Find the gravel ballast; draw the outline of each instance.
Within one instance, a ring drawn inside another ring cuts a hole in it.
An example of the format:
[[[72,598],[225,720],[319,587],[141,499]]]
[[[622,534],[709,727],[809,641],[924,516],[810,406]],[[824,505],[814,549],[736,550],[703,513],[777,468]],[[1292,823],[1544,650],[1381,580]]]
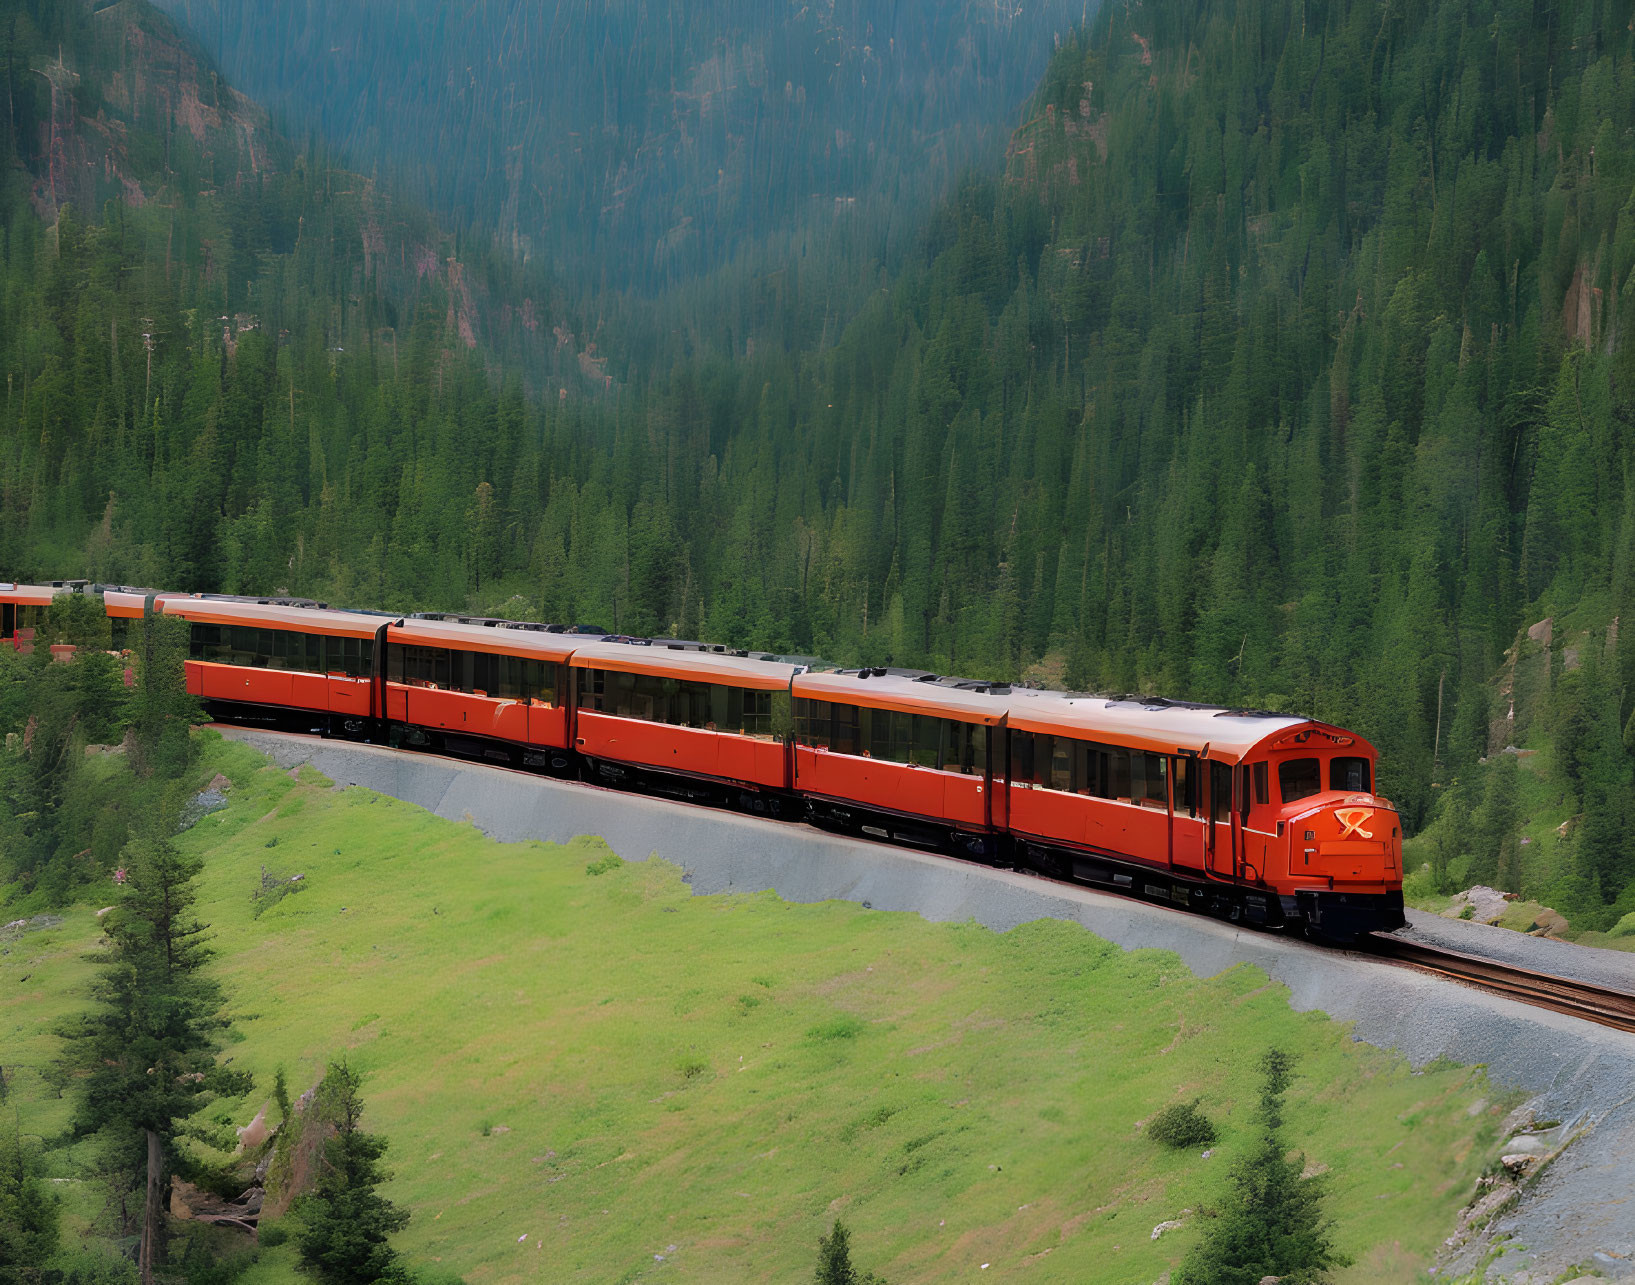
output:
[[[1408,909],[1409,926],[1397,934],[1404,939],[1453,950],[1541,972],[1635,993],[1635,954],[1525,934],[1493,925],[1448,918],[1423,911]]]
[[[627,861],[657,856],[684,868],[696,893],[773,891],[790,901],[848,900],[882,910],[915,911],[934,921],[974,920],[999,932],[1045,916],[1071,920],[1126,949],[1172,950],[1200,977],[1248,962],[1289,988],[1292,1006],[1353,1023],[1355,1039],[1399,1051],[1418,1067],[1438,1057],[1486,1066],[1497,1085],[1525,1092],[1536,1119],[1563,1121],[1578,1137],[1483,1235],[1445,1257],[1438,1274],[1445,1278],[1471,1272],[1502,1237],[1506,1249],[1485,1271],[1490,1280],[1553,1282],[1575,1267],[1590,1267],[1606,1278],[1635,1278],[1635,1037],[1370,958],[1056,882],[715,809],[627,794],[474,763],[310,737],[223,727],[222,734],[252,746],[286,769],[308,762],[337,785],[358,785],[420,806],[450,820],[471,822],[496,839],[564,841],[596,834]],[[1621,988],[1635,988],[1635,961],[1596,959],[1608,953],[1411,912],[1409,937]]]

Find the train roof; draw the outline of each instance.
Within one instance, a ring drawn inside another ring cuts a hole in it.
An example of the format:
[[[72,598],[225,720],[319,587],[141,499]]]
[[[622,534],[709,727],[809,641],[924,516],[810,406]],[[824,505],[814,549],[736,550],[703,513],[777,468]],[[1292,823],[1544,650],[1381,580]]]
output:
[[[582,638],[567,634],[527,629],[499,628],[488,625],[458,621],[412,617],[391,623],[388,628],[388,642],[405,645],[444,645],[477,652],[565,660],[583,642]]]
[[[586,624],[567,624],[516,620],[509,618],[489,617],[453,612],[417,612],[411,614],[407,619],[483,626],[488,628],[595,637],[606,637],[609,631],[596,625]]]
[[[595,668],[634,673],[652,673],[687,681],[710,681],[759,690],[785,690],[801,667],[772,658],[708,648],[701,644],[687,644],[671,640],[585,641],[573,647],[569,665],[584,668]]]
[[[792,690],[797,697],[903,711],[995,725],[1007,714],[1006,696],[1010,686],[942,676],[921,671],[867,668],[863,669],[804,673],[795,680]]]
[[[157,604],[163,614],[180,616],[195,621],[363,638],[373,637],[383,622],[393,618],[383,614],[332,610],[319,606],[289,605],[289,600],[278,601],[212,596],[167,594],[160,597]]]
[[[49,585],[32,585],[13,582],[0,582],[0,600],[20,605],[40,606],[49,605],[58,594],[68,592],[63,589]]]
[[[161,597],[152,589],[119,585],[96,584],[90,587],[92,592],[100,595],[103,600],[105,613],[109,618],[136,619],[144,617],[148,597]]]
[[[1062,731],[1157,752],[1183,751],[1238,760],[1264,742],[1302,728],[1327,729],[1327,725],[1303,717],[1134,696],[1112,696],[1014,688],[1009,697],[1009,725],[1016,729],[1047,733]]]

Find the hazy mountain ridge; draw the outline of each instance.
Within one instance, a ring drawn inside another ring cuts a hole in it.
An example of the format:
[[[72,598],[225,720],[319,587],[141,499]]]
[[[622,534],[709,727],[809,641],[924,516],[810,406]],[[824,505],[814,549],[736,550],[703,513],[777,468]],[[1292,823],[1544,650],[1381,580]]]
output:
[[[13,95],[21,134],[34,142],[20,157],[33,177],[32,197],[39,215],[51,221],[65,204],[90,212],[115,199],[137,208],[153,200],[191,200],[202,191],[241,184],[248,177],[289,167],[290,149],[271,129],[264,109],[224,82],[162,16],[143,5],[118,4],[90,11],[71,44],[31,52],[26,69],[50,87],[46,93]],[[190,141],[186,150],[167,145],[178,131]]]
[[[75,0],[17,28],[11,37],[32,75],[15,92],[16,160],[30,175],[33,208],[49,224],[67,207],[81,218],[98,214],[110,200],[146,214],[130,226],[163,238],[163,257],[185,275],[192,254],[220,316],[281,326],[263,269],[284,257],[320,254],[338,304],[325,330],[330,348],[357,342],[359,324],[390,334],[425,307],[447,318],[451,341],[521,371],[533,388],[591,393],[609,382],[583,325],[542,265],[525,270],[486,240],[462,242],[414,203],[368,177],[338,167],[323,149],[298,151],[279,131],[262,106],[232,86],[191,39],[158,10],[127,0],[100,8]]]
[[[545,254],[560,273],[591,286],[663,285],[717,267],[763,236],[786,237],[794,225],[862,208],[885,218],[935,198],[961,163],[996,161],[1012,114],[1030,91],[1051,47],[1084,14],[1083,0],[1052,0],[1026,7],[987,0],[805,3],[722,0],[686,7],[640,2],[609,6],[585,1],[468,3],[248,4],[233,0],[163,0],[238,80],[301,131],[315,131],[359,164],[379,164],[439,209],[469,220],[521,255]]]

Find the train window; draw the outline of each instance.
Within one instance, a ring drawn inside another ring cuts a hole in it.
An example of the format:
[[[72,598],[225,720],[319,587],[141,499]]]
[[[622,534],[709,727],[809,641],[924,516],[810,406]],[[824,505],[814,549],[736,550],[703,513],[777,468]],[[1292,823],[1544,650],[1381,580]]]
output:
[[[729,686],[724,689],[727,695],[728,711],[728,724],[719,730],[734,731],[761,739],[771,739],[774,734],[772,714],[772,692],[764,690],[752,690]]]
[[[1319,760],[1313,757],[1287,760],[1279,764],[1279,777],[1281,801],[1287,803],[1318,793],[1322,788]]]
[[[655,675],[638,674],[630,676],[632,680],[627,708],[631,715],[646,721],[659,722],[667,721],[668,701],[663,679]]]
[[[1093,791],[1101,796],[1125,802],[1132,801],[1132,790],[1130,754],[1127,750],[1115,746],[1106,748],[1102,751],[1103,763],[1103,775],[1100,783],[1103,788]]]
[[[197,661],[214,661],[219,659],[224,646],[221,638],[222,628],[218,625],[193,622],[190,627],[190,659]]]
[[[1257,805],[1264,806],[1269,803],[1269,773],[1268,764],[1264,761],[1253,764],[1251,769],[1253,802]]]
[[[1175,811],[1177,815],[1197,817],[1197,784],[1196,761],[1188,757],[1179,756],[1174,759],[1173,775],[1175,798]]]
[[[1346,756],[1333,758],[1330,763],[1330,789],[1343,791],[1371,793],[1371,775],[1369,759],[1360,757]]]
[[[1210,813],[1212,821],[1224,823],[1230,821],[1230,810],[1232,791],[1232,769],[1226,764],[1212,762],[1209,766],[1210,770]]]
[[[867,756],[890,761],[892,712],[888,710],[865,708],[861,711],[863,733]]]
[[[859,756],[862,751],[861,712],[857,706],[834,703],[831,707],[830,744],[833,751]]]
[[[969,775],[984,773],[986,768],[986,727],[981,724],[973,724],[950,720],[938,720],[943,726],[943,746],[939,764],[943,769]]]
[[[669,725],[746,735],[769,740],[789,732],[793,721],[787,701],[778,706],[772,692],[642,674],[632,674],[587,668],[579,670],[579,704],[586,710]],[[806,713],[808,734],[821,744],[823,731],[809,707]]]
[[[931,716],[916,714],[912,716],[912,742],[909,761],[921,766],[938,767],[940,763],[945,720]]]
[[[498,686],[489,692],[504,699],[521,701],[549,706],[555,704],[556,666],[540,660],[511,656],[499,656],[498,661]]]
[[[1009,748],[1008,772],[1011,780],[1018,782],[1033,782],[1034,737],[1031,733],[1013,730],[1009,734],[1008,744]]]
[[[1131,801],[1145,806],[1168,810],[1167,759],[1159,755],[1141,752],[1134,752],[1129,755],[1131,767]]]
[[[1057,736],[1052,739],[1051,745],[1049,781],[1050,788],[1061,791],[1072,792],[1075,785],[1073,769],[1074,748],[1075,744],[1070,738]]]
[[[804,746],[828,748],[830,744],[830,702],[801,699],[794,700],[794,710],[797,743]]]
[[[412,646],[403,646],[393,653],[396,663],[393,668],[395,681],[411,685],[442,689],[451,687],[451,667],[450,654],[447,649]],[[328,655],[328,668],[332,673],[340,667],[336,662],[343,659],[331,649]],[[330,639],[331,644],[338,640]]]
[[[498,663],[499,657],[493,654],[456,650],[451,653],[451,685],[456,690],[479,695],[496,695],[499,687]]]

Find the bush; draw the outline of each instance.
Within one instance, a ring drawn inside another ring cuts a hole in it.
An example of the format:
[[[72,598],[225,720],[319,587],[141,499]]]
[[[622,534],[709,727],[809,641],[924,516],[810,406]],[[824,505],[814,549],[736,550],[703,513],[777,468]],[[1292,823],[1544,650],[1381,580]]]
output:
[[[625,864],[623,860],[617,853],[610,851],[586,865],[586,875],[593,877],[615,870]]]
[[[842,1015],[811,1027],[807,1032],[808,1039],[818,1042],[822,1042],[854,1038],[865,1030],[865,1023],[860,1019],[851,1015]]]
[[[286,897],[304,891],[307,886],[304,875],[286,876],[273,872],[263,864],[258,888],[252,893],[253,915],[256,919]],[[271,846],[277,840],[271,840],[267,846]]]
[[[1160,1143],[1175,1149],[1186,1149],[1211,1146],[1217,1139],[1217,1132],[1213,1124],[1199,1109],[1196,1098],[1193,1102],[1170,1106],[1157,1114],[1147,1128],[1148,1136]]]
[[[281,1222],[275,1221],[261,1224],[258,1229],[258,1242],[263,1247],[270,1248],[286,1243],[290,1237],[289,1229]]]

